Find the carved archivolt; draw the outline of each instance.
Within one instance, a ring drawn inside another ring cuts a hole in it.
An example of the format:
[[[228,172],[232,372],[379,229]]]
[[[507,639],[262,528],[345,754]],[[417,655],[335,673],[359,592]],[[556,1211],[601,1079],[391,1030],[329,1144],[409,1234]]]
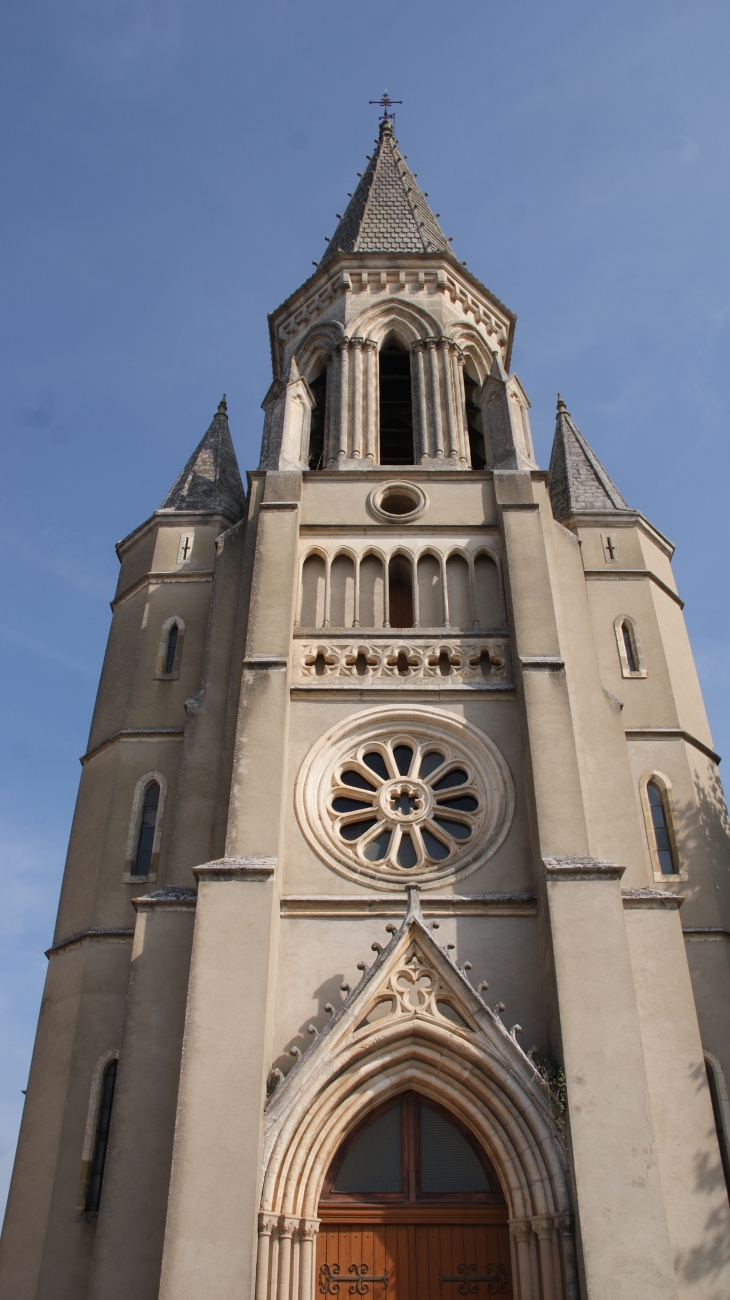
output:
[[[318,642],[302,641],[299,645],[298,674],[302,680],[330,686],[333,678],[352,684],[352,678],[380,679],[386,683],[396,680],[402,683],[410,681],[426,682],[438,688],[466,683],[507,687],[512,685],[509,643],[504,639],[448,640],[417,639],[409,637],[407,641],[339,642],[334,641]]]
[[[369,1111],[410,1088],[450,1110],[480,1141],[500,1177],[509,1213],[516,1300],[552,1300],[577,1294],[565,1146],[532,1063],[425,926],[413,903],[403,924],[306,1053],[274,1089],[267,1108],[263,1159],[264,1175],[260,1218],[257,1300],[272,1300],[277,1293],[293,1300],[310,1300],[313,1294],[314,1248],[320,1191],[330,1162],[345,1136]]]
[[[498,749],[484,733],[461,718],[427,707],[373,709],[353,716],[330,731],[315,744],[302,765],[296,785],[296,808],[302,831],[319,856],[338,873],[361,882],[364,877],[384,889],[415,880],[436,884],[455,879],[476,869],[492,856],[509,831],[514,809],[514,788],[507,763]]]

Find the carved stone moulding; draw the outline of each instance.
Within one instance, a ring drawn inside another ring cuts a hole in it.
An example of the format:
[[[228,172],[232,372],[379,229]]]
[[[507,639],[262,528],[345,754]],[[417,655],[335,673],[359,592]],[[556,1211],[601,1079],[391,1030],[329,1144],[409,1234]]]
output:
[[[317,741],[306,757],[297,778],[295,794],[297,815],[304,835],[319,857],[339,874],[363,884],[366,879],[382,890],[417,882],[427,886],[451,882],[481,867],[502,843],[510,827],[514,810],[514,788],[509,768],[501,752],[485,733],[460,717],[428,706],[402,706],[367,710],[337,725]]]
[[[413,683],[426,684],[442,689],[451,685],[511,688],[513,684],[509,643],[502,639],[420,638],[410,637],[402,640],[338,640],[304,641],[299,644],[295,675],[301,681],[325,686],[352,684],[352,679],[364,679],[370,684],[374,679],[385,685]]]

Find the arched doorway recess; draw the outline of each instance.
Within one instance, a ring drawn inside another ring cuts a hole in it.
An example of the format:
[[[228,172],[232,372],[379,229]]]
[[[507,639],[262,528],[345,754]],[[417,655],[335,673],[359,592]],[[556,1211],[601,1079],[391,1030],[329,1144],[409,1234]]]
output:
[[[488,1207],[509,1229],[509,1272],[514,1300],[572,1300],[577,1294],[565,1146],[530,1061],[427,928],[420,914],[417,889],[411,887],[408,913],[403,924],[300,1061],[275,1086],[266,1110],[256,1300],[325,1300],[326,1295],[371,1300],[431,1300],[425,1296],[375,1294],[362,1275],[342,1275],[339,1292],[321,1291],[322,1280],[316,1271],[320,1215],[336,1182],[337,1162],[357,1139],[358,1125],[389,1110],[406,1093],[452,1124],[479,1153],[492,1192],[501,1191],[501,1200],[462,1203],[462,1222],[472,1207],[484,1218]],[[435,1283],[437,1300],[461,1300],[465,1294],[483,1300],[490,1294],[487,1281],[459,1292],[459,1284],[440,1283],[438,1266]],[[471,1257],[454,1263],[477,1264]]]
[[[506,1205],[500,1182],[485,1152],[453,1115],[432,1101],[410,1090],[383,1105],[360,1122],[339,1149],[325,1179],[318,1211],[320,1225],[315,1273],[317,1290],[323,1296],[338,1296],[343,1282],[356,1289],[352,1294],[373,1296],[373,1300],[451,1300],[467,1294],[512,1297],[510,1248]]]

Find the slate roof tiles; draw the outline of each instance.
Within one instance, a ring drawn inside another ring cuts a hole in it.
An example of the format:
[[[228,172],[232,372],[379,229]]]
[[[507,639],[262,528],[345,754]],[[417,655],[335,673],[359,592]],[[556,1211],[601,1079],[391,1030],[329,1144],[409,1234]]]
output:
[[[381,123],[377,147],[329,244],[319,266],[326,266],[338,251],[371,253],[380,252],[418,253],[450,250],[450,246],[415,179],[400,153],[394,137],[392,120],[386,116]]]

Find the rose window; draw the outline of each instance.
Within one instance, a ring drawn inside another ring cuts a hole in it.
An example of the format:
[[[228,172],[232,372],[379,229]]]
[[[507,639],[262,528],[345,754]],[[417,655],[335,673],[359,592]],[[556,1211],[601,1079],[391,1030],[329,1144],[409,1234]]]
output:
[[[354,714],[321,738],[306,757],[296,783],[297,816],[305,836],[322,860],[342,874],[362,881],[363,876],[384,889],[413,880],[444,882],[484,864],[503,840],[511,822],[515,798],[510,772],[502,754],[486,734],[463,718],[436,708],[413,706],[406,709],[380,708]]]
[[[351,846],[363,861],[406,871],[431,867],[451,859],[475,833],[483,803],[471,764],[454,755],[447,746],[405,735],[394,741],[360,745],[354,755],[336,765],[328,801],[334,832],[346,846]]]

